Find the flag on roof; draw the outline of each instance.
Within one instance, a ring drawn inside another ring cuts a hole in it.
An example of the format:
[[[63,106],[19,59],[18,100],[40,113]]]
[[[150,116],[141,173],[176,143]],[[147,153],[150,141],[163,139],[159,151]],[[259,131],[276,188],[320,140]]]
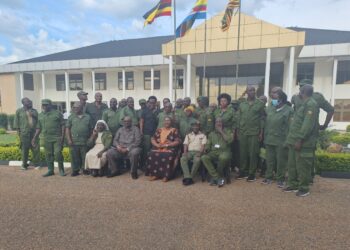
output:
[[[155,19],[161,16],[171,16],[172,10],[172,0],[160,0],[158,4],[144,15],[143,17],[145,20],[144,24],[145,26],[148,24],[152,24]]]
[[[226,31],[229,29],[231,22],[233,13],[234,14],[235,9],[240,7],[240,0],[229,0],[229,4],[228,2],[225,12],[225,13],[221,22],[222,24],[221,28],[223,32],[224,31]]]
[[[197,0],[194,7],[193,7],[191,12],[183,21],[178,27],[176,30],[176,37],[181,37],[185,35],[191,28],[196,20],[199,19],[206,19],[207,9],[207,0]]]

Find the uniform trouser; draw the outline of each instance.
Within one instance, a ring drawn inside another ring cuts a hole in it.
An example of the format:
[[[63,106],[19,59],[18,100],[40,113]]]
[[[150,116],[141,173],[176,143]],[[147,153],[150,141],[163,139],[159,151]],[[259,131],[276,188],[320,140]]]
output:
[[[108,168],[112,174],[117,172],[121,170],[118,166],[118,160],[121,159],[128,159],[130,160],[131,170],[132,173],[136,173],[139,163],[139,161],[142,149],[140,148],[135,148],[130,151],[126,154],[123,154],[119,152],[114,148],[107,150],[107,152]]]
[[[61,172],[63,169],[63,163],[62,146],[59,138],[57,141],[48,141],[44,140],[44,142],[45,156],[48,167],[48,171],[53,173],[54,171],[54,161],[56,160],[58,163],[58,165]]]
[[[183,172],[184,178],[194,178],[200,166],[201,160],[200,156],[197,156],[198,152],[196,151],[189,151],[187,154],[182,156],[180,161],[181,163],[181,167]],[[191,172],[190,170],[188,162],[191,161],[193,162]]]
[[[284,181],[285,177],[285,172],[288,156],[288,148],[281,145],[278,146],[266,145],[266,158],[267,168],[265,176],[266,179],[270,179],[271,180],[273,176],[273,170],[276,169],[276,180],[279,181]]]
[[[259,144],[259,136],[257,135],[240,135],[240,161],[240,165],[241,169],[244,174],[249,173],[249,175],[255,175],[257,167],[258,162],[258,158],[260,149]]]
[[[239,140],[234,140],[232,144],[232,155],[233,153],[232,162],[232,166],[235,167],[241,168],[240,167],[240,147]]]
[[[22,165],[23,167],[27,167],[28,166],[27,161],[28,163],[29,154],[29,150],[33,151],[32,152],[32,162],[35,166],[39,166],[40,162],[40,149],[39,140],[37,137],[36,142],[36,147],[33,147],[31,143],[32,140],[35,132],[33,131],[34,132],[22,133],[20,134],[21,152],[22,161]]]
[[[151,136],[149,135],[143,135],[142,153],[142,163],[144,164],[146,163],[148,154],[151,150],[152,145],[151,142]]]
[[[229,166],[231,159],[231,153],[229,152],[212,151],[202,156],[201,159],[210,176],[215,180],[219,178],[223,178],[224,176],[224,168]],[[212,163],[217,162],[217,167],[216,169]]]
[[[288,157],[288,179],[287,186],[293,188],[306,192],[309,191],[309,185],[311,173],[311,169],[313,160],[313,148],[303,148],[299,151],[295,151],[294,146],[289,146]]]
[[[85,145],[74,145],[70,147],[71,163],[72,171],[76,172],[84,169],[85,165],[85,159],[87,151],[87,146]]]

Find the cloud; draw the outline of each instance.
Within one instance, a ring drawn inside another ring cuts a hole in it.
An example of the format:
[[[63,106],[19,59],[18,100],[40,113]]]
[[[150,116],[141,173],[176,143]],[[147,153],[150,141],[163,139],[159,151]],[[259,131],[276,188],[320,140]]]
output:
[[[0,2],[0,6],[3,6],[11,8],[20,8],[24,6],[24,0],[1,0]]]

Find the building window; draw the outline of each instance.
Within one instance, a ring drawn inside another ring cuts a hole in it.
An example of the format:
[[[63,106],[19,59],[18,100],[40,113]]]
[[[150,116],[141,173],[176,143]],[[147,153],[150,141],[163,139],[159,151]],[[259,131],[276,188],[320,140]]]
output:
[[[106,88],[107,86],[106,73],[95,73],[95,89],[98,90],[105,90],[108,88]]]
[[[350,84],[350,60],[346,60],[348,61],[339,61],[338,64],[337,75],[337,79],[336,84]]]
[[[151,90],[151,71],[144,71],[144,89],[147,90]],[[154,71],[154,89],[160,89],[160,71]]]
[[[335,102],[335,106],[334,121],[337,122],[350,122],[350,99],[336,99]]]
[[[315,64],[313,63],[298,63],[297,66],[297,83],[295,84],[299,85],[297,84],[302,80],[307,79],[312,81],[313,83],[314,75],[314,70]]]
[[[23,76],[23,81],[24,87],[23,85],[24,90],[28,90],[33,91],[34,89],[33,75],[32,74],[24,73]]]
[[[126,89],[127,90],[133,90],[134,88],[134,73],[132,72],[125,72]],[[118,86],[119,90],[122,90],[123,88],[123,74],[122,72],[118,72]]]
[[[63,74],[59,74],[61,75],[56,75],[56,91],[64,91],[66,90],[65,85],[65,75]]]
[[[83,90],[83,75],[81,74],[69,74],[69,82],[70,90]]]
[[[173,80],[175,84],[174,85],[174,89],[183,89],[184,83],[184,71],[183,69],[179,69],[177,70],[176,71],[176,76],[177,80],[175,82],[175,70],[173,73]]]

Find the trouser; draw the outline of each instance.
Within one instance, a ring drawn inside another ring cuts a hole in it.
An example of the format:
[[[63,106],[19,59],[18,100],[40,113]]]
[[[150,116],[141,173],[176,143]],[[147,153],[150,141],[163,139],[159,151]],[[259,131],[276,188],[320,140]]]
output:
[[[212,151],[202,156],[201,159],[210,176],[215,180],[219,178],[223,178],[224,176],[224,168],[229,166],[231,159],[231,153],[229,152]],[[216,169],[212,163],[217,162],[217,167]]]
[[[193,179],[198,171],[198,170],[200,166],[201,160],[200,156],[197,156],[198,152],[196,151],[189,151],[187,154],[182,156],[180,161],[181,163],[181,167],[183,172],[184,178],[191,178]],[[190,170],[188,162],[191,161],[193,162],[191,172]]]
[[[293,188],[306,192],[309,191],[309,184],[310,180],[312,163],[313,159],[313,148],[303,148],[299,151],[296,151],[292,145],[290,144],[288,154],[288,179],[287,186]]]
[[[55,141],[48,141],[44,140],[44,142],[45,156],[48,167],[48,171],[52,173],[54,172],[54,161],[56,160],[58,163],[59,169],[60,171],[64,171],[63,163],[62,146],[59,138]]]
[[[314,181],[313,180],[315,176],[315,169],[316,157],[316,153],[315,155],[316,147],[313,151],[313,156],[311,169],[310,182],[310,183]]]
[[[148,154],[151,150],[152,146],[151,141],[151,136],[149,135],[143,135],[142,153],[141,160],[142,158],[142,161],[143,164],[142,165],[146,164],[147,159],[148,155]],[[140,166],[143,167],[145,166]]]
[[[257,167],[260,148],[259,147],[259,136],[257,135],[240,135],[240,166],[243,174],[255,175]]]
[[[276,180],[279,181],[284,181],[285,177],[285,172],[288,156],[288,148],[281,146],[283,145],[276,146],[270,145],[266,145],[266,158],[267,168],[265,176],[266,179],[270,179],[270,181],[273,177],[273,172],[276,168]]]
[[[70,148],[71,163],[71,167],[73,172],[77,172],[84,169],[85,165],[85,159],[87,151],[87,146],[85,145],[72,145]]]
[[[241,168],[239,167],[240,165],[240,147],[239,140],[234,140],[232,144],[232,156],[233,154],[232,161],[232,166],[235,167]]]
[[[140,148],[135,148],[125,154],[123,154],[119,152],[114,148],[107,150],[107,153],[108,167],[111,173],[112,174],[117,172],[121,170],[118,166],[118,160],[121,159],[128,159],[130,160],[131,170],[132,173],[136,173],[139,163],[140,156],[142,149]]]
[[[31,143],[31,142],[34,136],[34,131],[26,133],[21,133],[20,136],[20,143],[22,162],[22,167],[28,167],[28,164],[27,164],[29,156],[29,150],[33,151],[32,152],[32,162],[35,166],[39,166],[40,162],[40,145],[38,137],[35,142],[37,146],[33,147]]]

